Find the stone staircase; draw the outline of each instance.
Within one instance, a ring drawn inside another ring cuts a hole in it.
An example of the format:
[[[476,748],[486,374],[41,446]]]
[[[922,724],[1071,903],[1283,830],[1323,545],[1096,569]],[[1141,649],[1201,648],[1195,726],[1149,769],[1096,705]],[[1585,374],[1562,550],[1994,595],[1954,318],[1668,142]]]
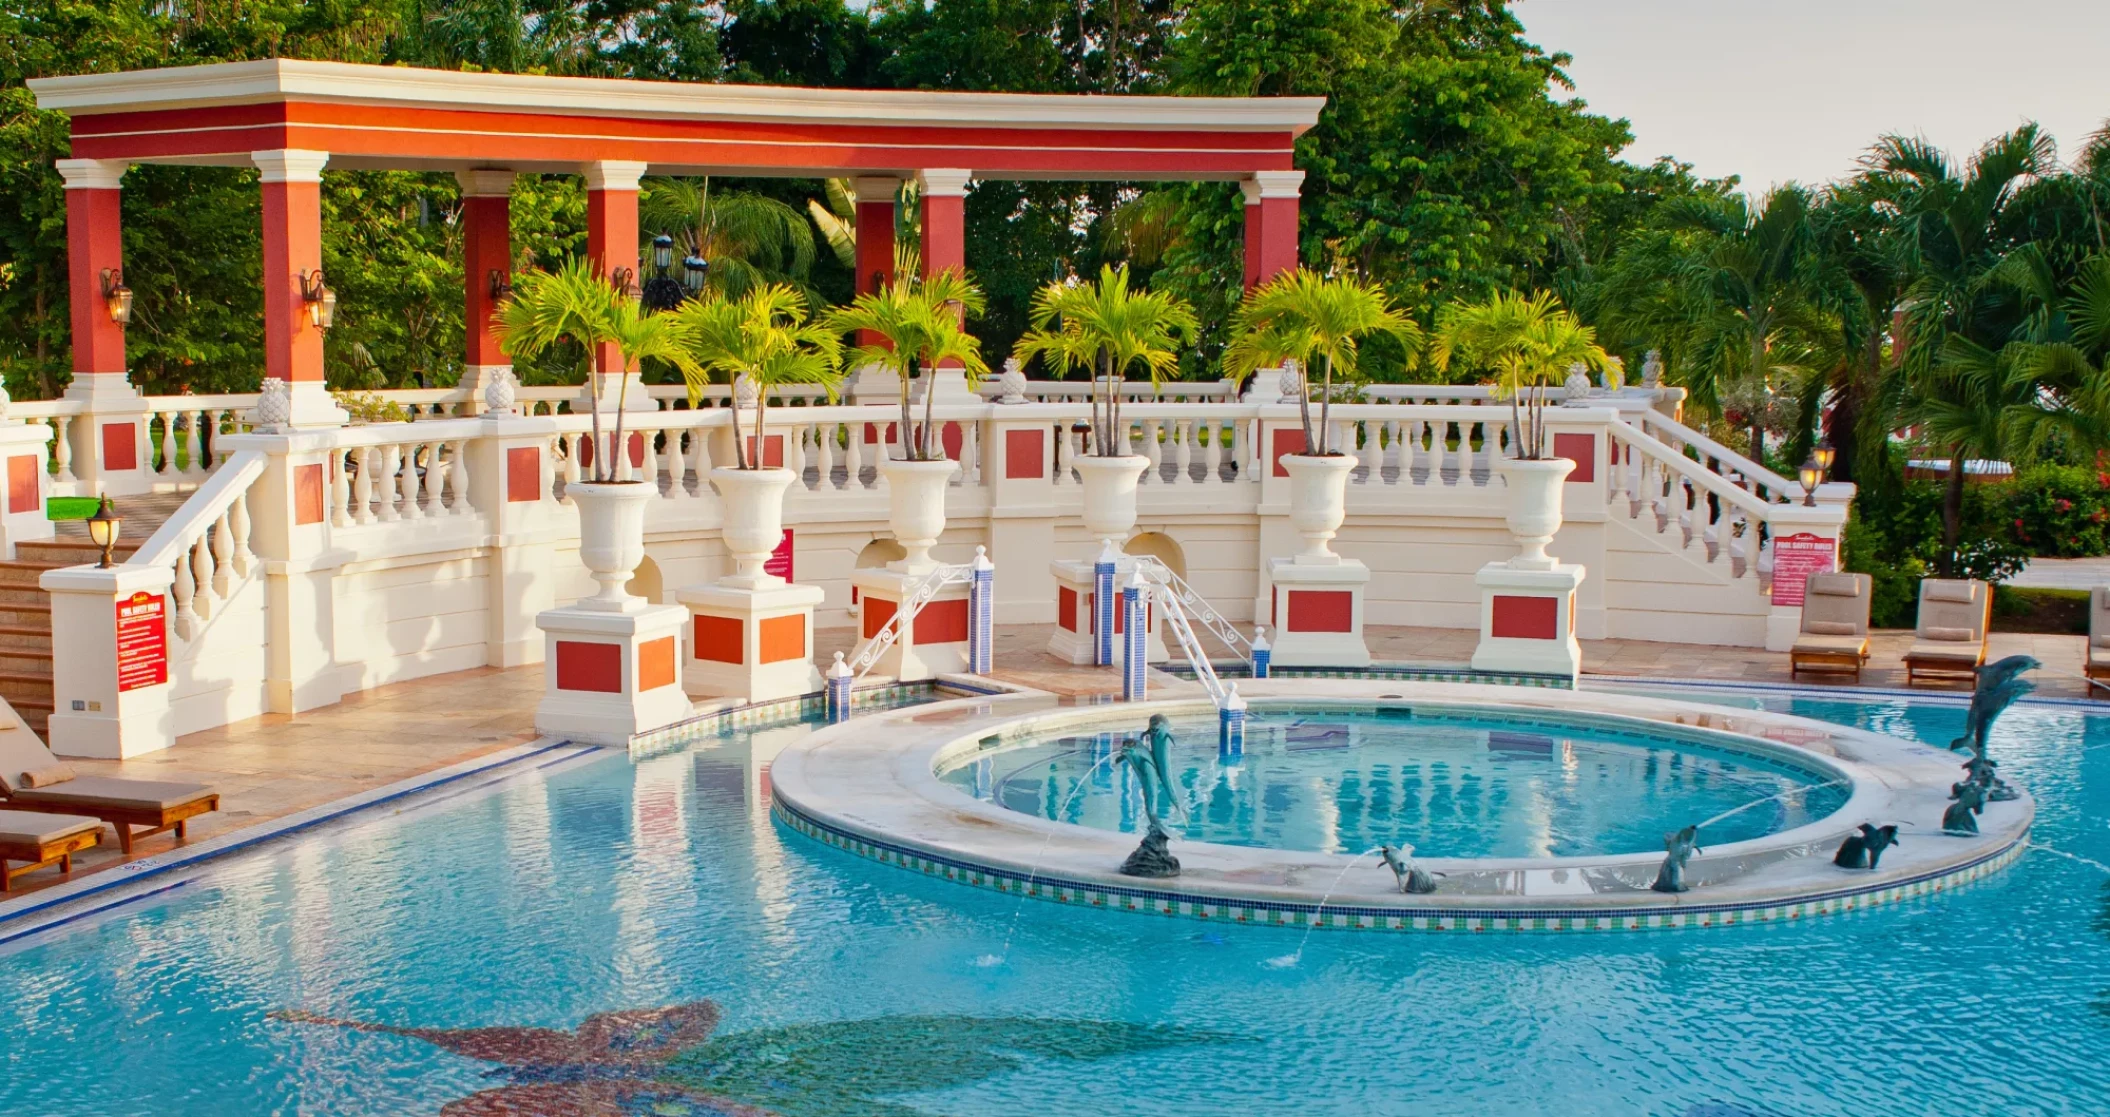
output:
[[[51,609],[48,594],[37,585],[46,570],[100,561],[100,550],[90,541],[85,523],[70,521],[57,524],[53,541],[20,543],[14,561],[0,561],[0,694],[39,736],[45,736],[54,701]],[[119,499],[115,504],[122,520],[120,541],[113,554],[119,561],[135,552],[186,500],[190,493],[159,493]]]

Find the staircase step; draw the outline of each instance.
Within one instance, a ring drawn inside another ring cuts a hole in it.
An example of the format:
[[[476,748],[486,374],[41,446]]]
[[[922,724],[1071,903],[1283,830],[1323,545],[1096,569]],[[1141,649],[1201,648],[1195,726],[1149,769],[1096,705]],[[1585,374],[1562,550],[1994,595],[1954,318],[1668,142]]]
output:
[[[48,626],[13,624],[0,624],[0,655],[10,650],[34,650],[49,653],[52,647],[52,634]]]
[[[47,571],[60,568],[60,564],[34,561],[19,560],[0,560],[0,586],[18,586],[32,588],[38,587],[38,579]]]
[[[101,549],[88,540],[59,540],[25,542],[17,544],[17,561],[46,562],[60,566],[68,566],[100,562]],[[135,541],[121,543],[113,549],[113,560],[120,561],[138,552],[139,544]]]
[[[48,594],[34,584],[11,584],[0,580],[0,609],[16,606],[40,606],[48,613]]]

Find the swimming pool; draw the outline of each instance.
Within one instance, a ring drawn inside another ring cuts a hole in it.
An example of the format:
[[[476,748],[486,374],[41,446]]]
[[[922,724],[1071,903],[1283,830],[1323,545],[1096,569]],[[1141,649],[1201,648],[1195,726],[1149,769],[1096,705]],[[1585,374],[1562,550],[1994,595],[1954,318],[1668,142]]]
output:
[[[1165,821],[1174,838],[1238,846],[1349,854],[1406,841],[1420,857],[1516,858],[1662,852],[1664,833],[1703,820],[1709,844],[1724,845],[1786,830],[1832,814],[1848,797],[1850,789],[1827,773],[1672,737],[1666,728],[1645,733],[1545,716],[1406,708],[1253,706],[1240,756],[1220,757],[1214,716],[1194,713],[1173,718],[1172,777],[1179,804]],[[1139,834],[1147,826],[1137,782],[1127,766],[1113,763],[1123,732],[1051,735],[966,759],[939,774],[959,790],[1021,813],[1101,829]]]
[[[230,858],[166,895],[41,935],[0,952],[0,1112],[29,1114],[472,1113],[498,1089],[544,1113],[779,1113],[786,1117],[1239,1112],[1668,1114],[2095,1113],[2110,1111],[2110,1068],[2099,1055],[2110,1030],[2110,872],[2110,836],[2110,719],[2052,705],[2022,705],[2002,722],[1994,744],[2006,774],[2039,796],[2035,851],[2000,875],[1953,894],[1807,924],[1662,936],[1596,935],[1478,938],[1312,935],[1296,967],[1268,965],[1298,947],[1299,932],[1138,918],[1107,920],[910,876],[788,835],[766,814],[769,758],[805,731],[794,724],[728,732],[638,763],[613,754]],[[1956,702],[1766,696],[1751,703],[1946,742],[1963,722]],[[288,1012],[423,1031],[410,1036],[286,1018]],[[624,1009],[672,1010],[647,1019],[589,1017]]]

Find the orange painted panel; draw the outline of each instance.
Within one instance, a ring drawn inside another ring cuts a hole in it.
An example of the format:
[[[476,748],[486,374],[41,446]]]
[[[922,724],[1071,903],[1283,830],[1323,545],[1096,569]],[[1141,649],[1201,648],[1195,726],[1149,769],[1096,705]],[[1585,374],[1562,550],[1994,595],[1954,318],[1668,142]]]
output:
[[[541,498],[540,474],[541,470],[539,447],[510,447],[506,454],[506,498],[508,502],[534,502]]]
[[[1287,630],[1294,632],[1353,632],[1353,593],[1346,591],[1287,590]]]
[[[619,644],[561,640],[556,644],[556,665],[557,687],[561,690],[606,693],[622,693],[622,648]]]
[[[764,664],[806,658],[806,621],[803,613],[762,619],[759,623],[758,638],[759,642],[758,661]]]
[[[913,623],[914,641],[919,644],[933,644],[963,642],[968,639],[968,604],[965,598],[932,601],[915,615]]]
[[[1576,463],[1576,467],[1565,480],[1570,483],[1595,481],[1594,469],[1596,457],[1595,436],[1587,432],[1565,432],[1553,434],[1553,456],[1568,458]]]
[[[694,658],[705,661],[737,664],[744,663],[744,622],[739,618],[698,614],[693,619],[692,641]]]
[[[308,525],[322,522],[324,514],[323,466],[319,462],[295,467],[293,488],[294,504],[294,521],[296,525]]]
[[[1285,478],[1289,474],[1280,461],[1283,456],[1301,454],[1306,450],[1306,444],[1303,432],[1300,428],[1277,428],[1271,432],[1271,448],[1270,455],[1273,465],[1273,476]]]
[[[1559,598],[1497,594],[1493,597],[1491,605],[1491,635],[1501,638],[1542,639],[1556,639],[1559,634],[1558,618]]]
[[[131,470],[139,468],[137,444],[137,426],[130,422],[114,422],[102,424],[103,468],[107,470]]]
[[[38,474],[38,455],[11,455],[7,460],[7,511],[11,513],[22,513],[40,510],[42,502]]]
[[[1045,429],[1014,429],[1006,432],[1005,453],[1005,479],[1040,479],[1046,476],[1045,448]]]
[[[640,691],[647,691],[674,684],[677,677],[676,664],[675,637],[669,636],[642,643],[638,650],[639,659],[638,672]]]
[[[896,601],[866,596],[862,603],[863,633],[864,637],[869,638],[876,636],[893,617],[898,607]]]

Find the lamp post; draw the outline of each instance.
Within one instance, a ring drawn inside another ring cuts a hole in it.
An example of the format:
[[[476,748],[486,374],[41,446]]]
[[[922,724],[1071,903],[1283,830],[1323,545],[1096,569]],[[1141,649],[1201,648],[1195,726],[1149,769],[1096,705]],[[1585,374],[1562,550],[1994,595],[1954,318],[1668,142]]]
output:
[[[1815,507],[1814,491],[1824,480],[1825,470],[1814,452],[1798,470],[1798,479],[1805,491],[1804,507]]]
[[[654,276],[643,285],[642,300],[646,309],[658,312],[670,311],[678,307],[689,296],[682,281],[673,277],[673,241],[670,235],[660,234],[652,240]]]
[[[122,518],[116,514],[111,498],[104,494],[95,513],[86,520],[91,540],[102,552],[98,568],[108,569],[112,566],[112,552],[120,534]]]
[[[1812,449],[1812,455],[1826,478],[1836,458],[1836,449],[1829,444],[1828,440],[1820,439]]]

